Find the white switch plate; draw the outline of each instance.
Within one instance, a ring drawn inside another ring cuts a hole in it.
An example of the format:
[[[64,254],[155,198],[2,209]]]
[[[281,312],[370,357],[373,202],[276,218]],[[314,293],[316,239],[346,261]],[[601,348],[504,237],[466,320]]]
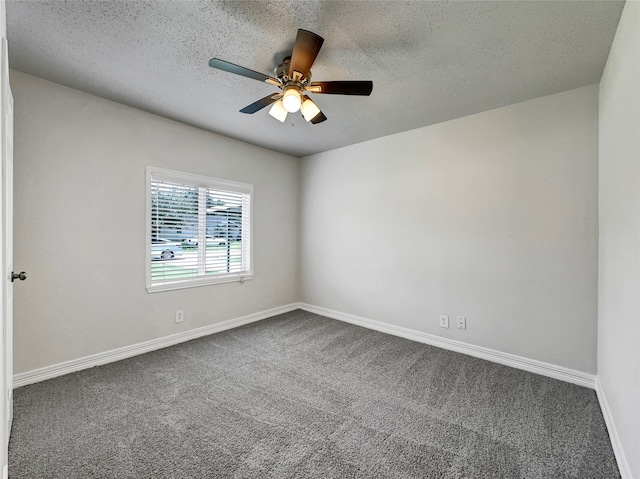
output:
[[[440,315],[440,326],[443,328],[449,328],[449,317],[445,315]]]
[[[466,317],[462,316],[458,316],[457,319],[457,328],[462,330],[466,330]]]

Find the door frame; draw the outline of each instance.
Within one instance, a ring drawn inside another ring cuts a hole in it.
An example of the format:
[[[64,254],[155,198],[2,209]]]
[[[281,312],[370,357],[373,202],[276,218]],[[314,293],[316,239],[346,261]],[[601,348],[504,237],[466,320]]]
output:
[[[2,327],[2,339],[0,343],[0,464],[3,479],[8,479],[8,449],[13,413],[13,326],[12,313],[13,285],[11,280],[13,257],[13,122],[13,100],[9,83],[8,48],[7,39],[3,37],[1,47],[0,84],[0,122],[1,164],[2,180],[0,184],[0,251],[0,264],[2,291],[0,295],[0,311]]]

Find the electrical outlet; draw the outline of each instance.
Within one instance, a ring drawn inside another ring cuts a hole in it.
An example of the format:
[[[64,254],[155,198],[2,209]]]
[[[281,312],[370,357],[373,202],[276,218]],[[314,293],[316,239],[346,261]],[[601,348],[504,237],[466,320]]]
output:
[[[440,327],[445,328],[449,328],[449,317],[445,315],[440,315]]]
[[[466,330],[466,317],[462,316],[458,316],[457,319],[457,328],[462,330]]]
[[[175,321],[176,323],[180,323],[184,321],[184,311],[182,310],[177,310],[175,314]]]

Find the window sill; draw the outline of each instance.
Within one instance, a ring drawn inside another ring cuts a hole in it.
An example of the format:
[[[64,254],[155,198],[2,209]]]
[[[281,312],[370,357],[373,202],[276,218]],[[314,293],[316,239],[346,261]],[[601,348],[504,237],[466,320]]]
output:
[[[207,277],[202,277],[191,279],[161,283],[152,284],[152,285],[147,284],[146,289],[148,293],[152,293],[197,287],[218,284],[235,282],[244,283],[245,281],[253,279],[253,273],[241,275],[235,274],[227,276]]]

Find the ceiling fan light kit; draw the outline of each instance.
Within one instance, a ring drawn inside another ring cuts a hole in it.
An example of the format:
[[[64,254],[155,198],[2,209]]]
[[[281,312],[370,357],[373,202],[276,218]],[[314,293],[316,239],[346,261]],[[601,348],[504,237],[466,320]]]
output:
[[[335,94],[367,96],[371,94],[373,83],[369,81],[345,81],[311,82],[311,67],[317,56],[324,41],[322,37],[310,31],[299,29],[291,56],[285,58],[281,64],[275,67],[273,77],[245,68],[217,58],[213,58],[208,62],[211,67],[267,83],[280,88],[284,93],[267,96],[241,109],[241,113],[252,114],[268,106],[273,104],[269,111],[269,115],[284,123],[288,113],[294,113],[300,110],[305,121],[314,124],[321,123],[327,119],[318,106],[304,93],[308,92],[316,94]]]

